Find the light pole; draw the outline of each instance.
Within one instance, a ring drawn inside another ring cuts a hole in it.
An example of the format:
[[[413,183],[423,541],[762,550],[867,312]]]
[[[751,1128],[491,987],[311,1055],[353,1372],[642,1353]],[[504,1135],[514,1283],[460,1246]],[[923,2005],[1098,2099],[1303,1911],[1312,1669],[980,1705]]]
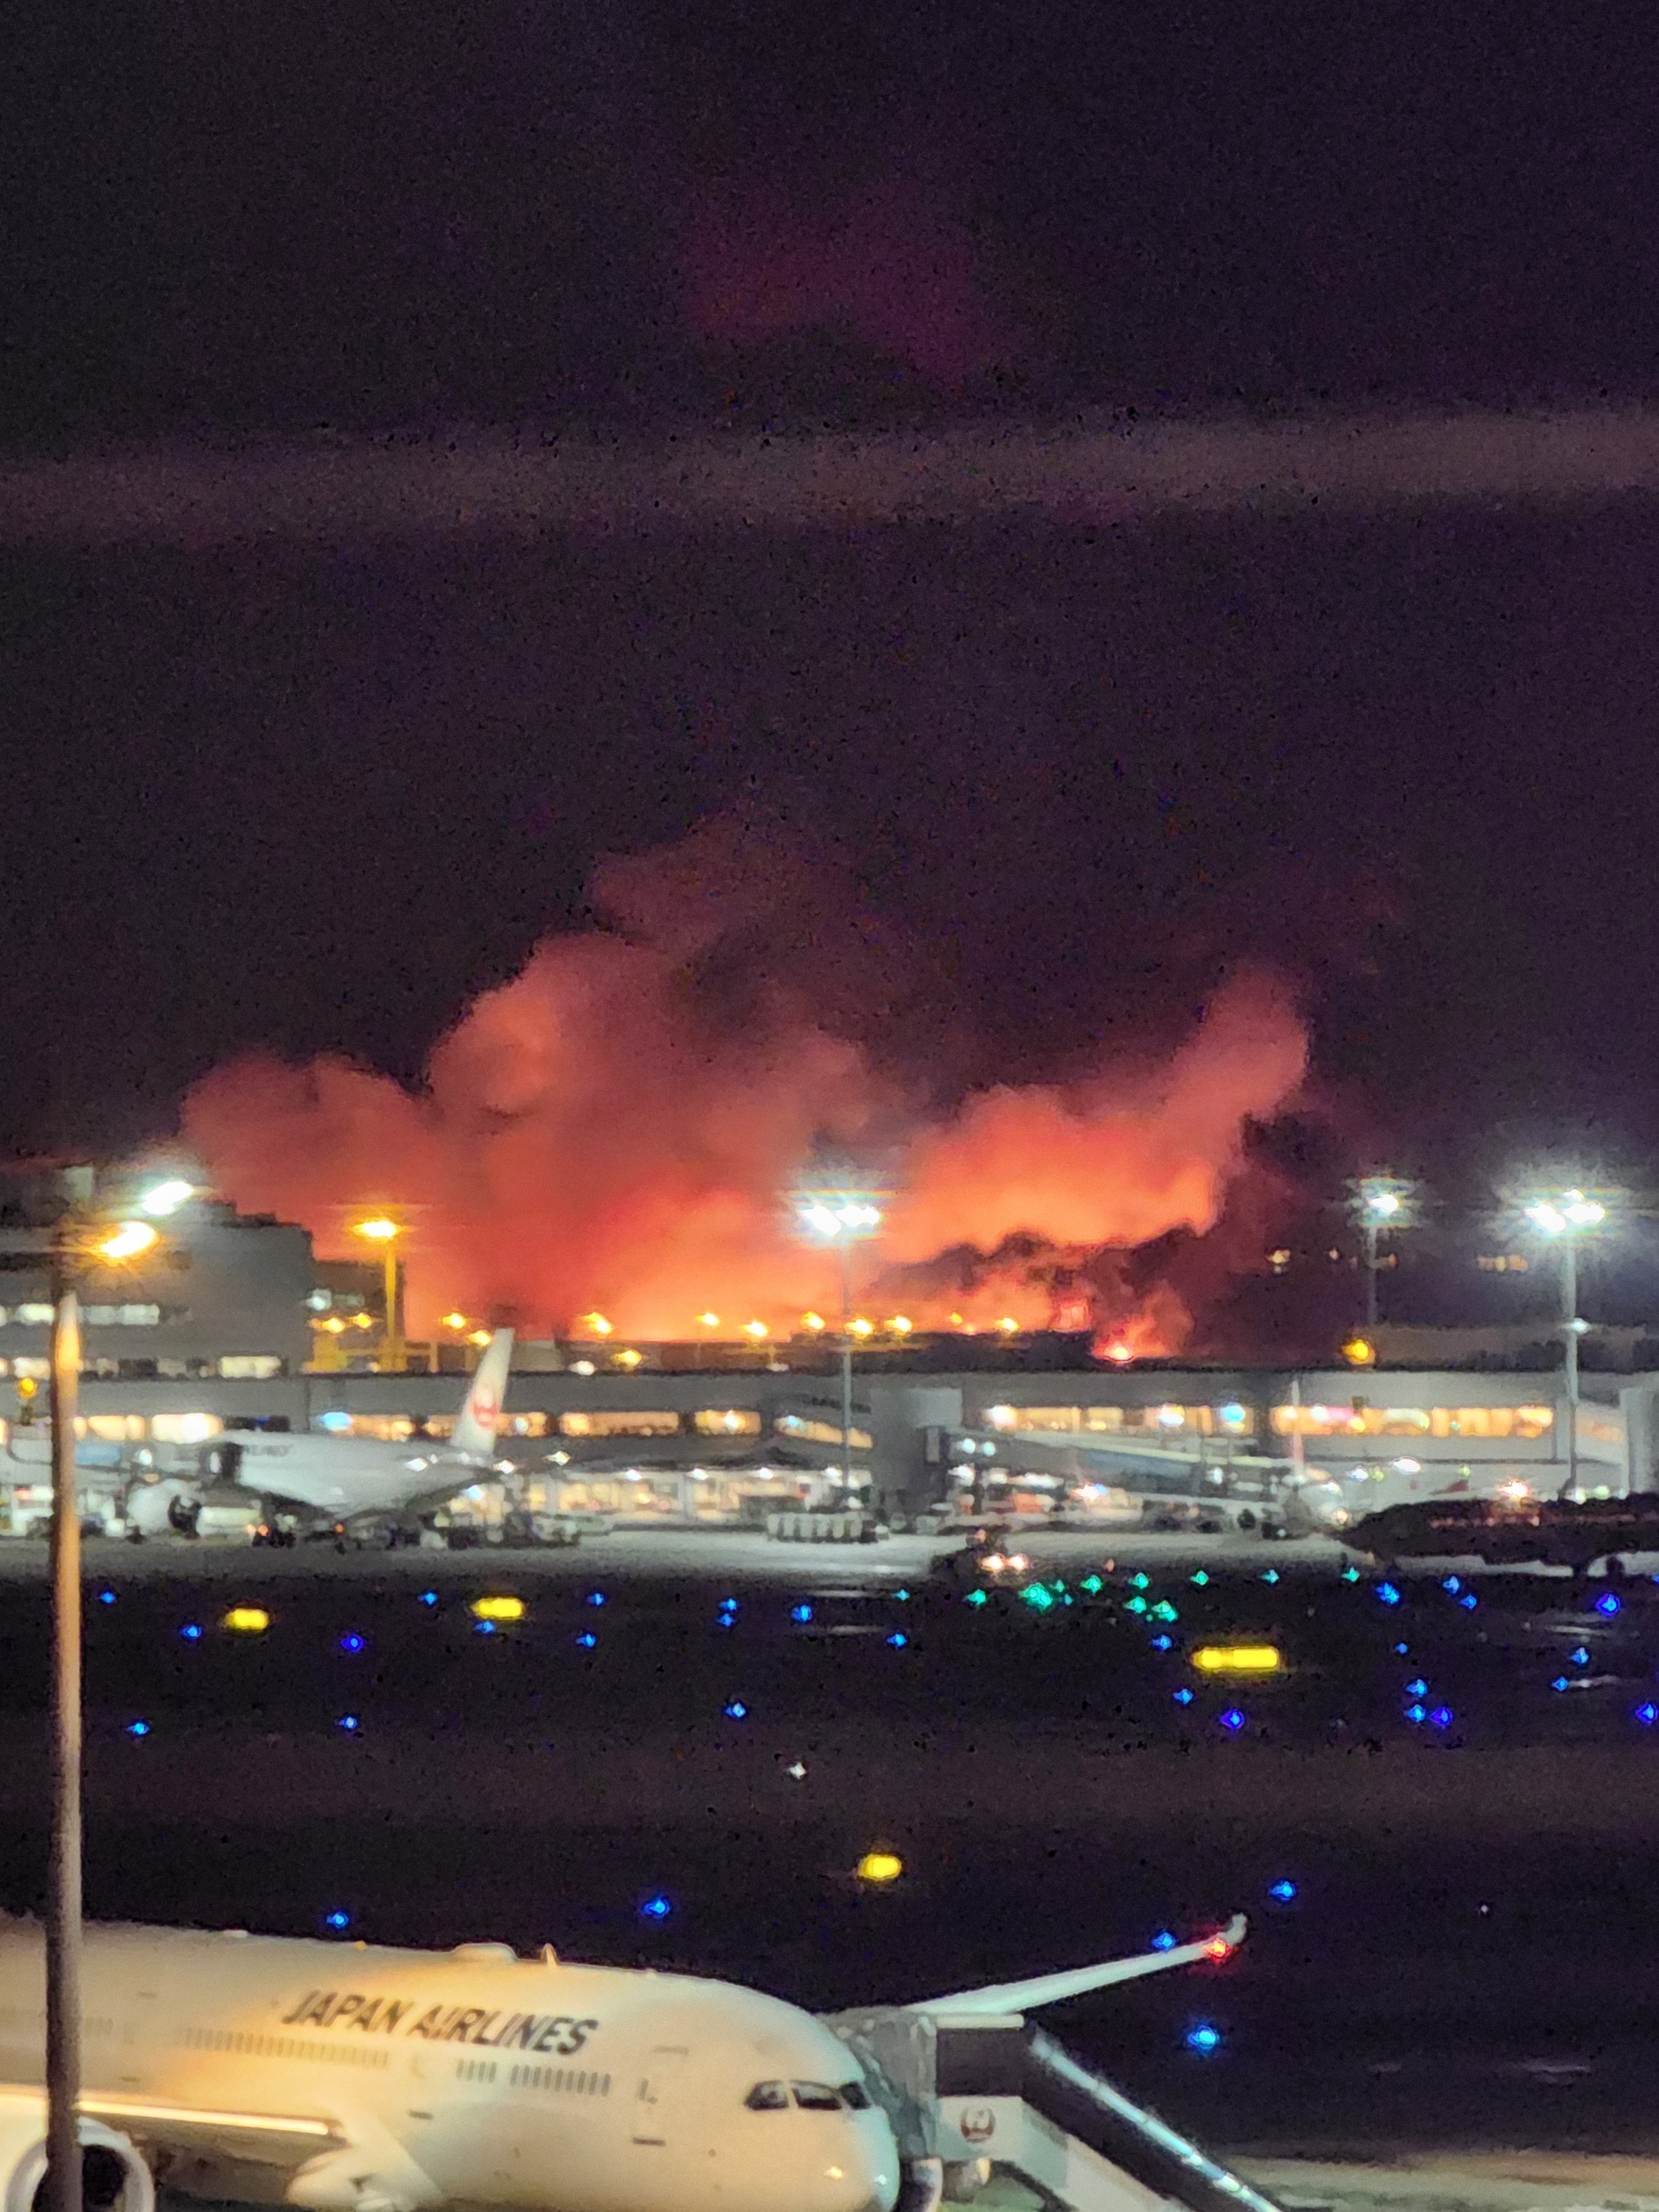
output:
[[[1351,1185],[1351,1207],[1363,1233],[1366,1284],[1365,1327],[1368,1338],[1374,1336],[1378,1322],[1378,1291],[1379,1242],[1381,1234],[1412,1225],[1412,1186],[1395,1176],[1370,1174]]]
[[[799,1224],[812,1236],[834,1246],[838,1256],[841,1297],[841,1352],[842,1475],[844,1487],[850,1487],[853,1399],[853,1322],[850,1270],[850,1248],[854,1240],[872,1235],[881,1226],[882,1211],[867,1194],[854,1191],[835,1190],[798,1193],[795,1202]]]
[[[1579,1402],[1579,1340],[1588,1326],[1578,1316],[1577,1239],[1581,1233],[1598,1228],[1607,1220],[1607,1206],[1576,1188],[1540,1194],[1524,1206],[1525,1218],[1543,1236],[1557,1243],[1559,1248],[1565,1384],[1566,1400],[1568,1472],[1562,1495],[1575,1495],[1578,1487],[1577,1425]]]
[[[78,2116],[81,2081],[81,1972],[82,1918],[82,1643],[80,1520],[76,1462],[76,1427],[81,1354],[79,1307],[74,1284],[77,1266],[90,1260],[118,1267],[154,1249],[160,1236],[149,1219],[99,1223],[88,1210],[94,1186],[91,1170],[70,1170],[62,1178],[66,1205],[53,1227],[48,1285],[53,1314],[50,1347],[51,1463],[52,1492],[49,1558],[52,1623],[50,1706],[52,1816],[46,1923],[46,2143],[49,2201],[53,2212],[82,2212],[82,2180]],[[166,1216],[193,1194],[192,1187],[176,1179],[143,1193],[137,1203],[151,1217]]]
[[[353,1232],[383,1249],[385,1323],[380,1363],[382,1372],[402,1373],[405,1364],[405,1352],[399,1322],[399,1265],[397,1252],[397,1241],[403,1232],[402,1224],[389,1217],[379,1214],[352,1224]]]

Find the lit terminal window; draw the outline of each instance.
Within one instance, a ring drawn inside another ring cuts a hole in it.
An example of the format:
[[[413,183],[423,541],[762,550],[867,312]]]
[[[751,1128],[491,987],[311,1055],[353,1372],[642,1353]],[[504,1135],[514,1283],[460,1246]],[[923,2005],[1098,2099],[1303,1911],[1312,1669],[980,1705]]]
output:
[[[1479,1271],[1502,1274],[1511,1273],[1523,1273],[1529,1271],[1529,1262],[1525,1255],[1518,1254],[1479,1255],[1475,1261]]]
[[[88,1305],[82,1308],[82,1318],[88,1326],[104,1327],[151,1327],[160,1325],[162,1310],[156,1304],[131,1304],[118,1305]]]
[[[150,1431],[153,1439],[159,1442],[191,1443],[204,1442],[222,1433],[224,1425],[218,1415],[207,1413],[156,1413],[151,1417]]]
[[[1414,1408],[1311,1406],[1277,1406],[1272,1412],[1273,1430],[1280,1436],[1328,1437],[1427,1437],[1532,1441],[1546,1436],[1553,1426],[1553,1411],[1546,1405]]]
[[[1217,1407],[1164,1403],[1128,1407],[1098,1405],[1085,1407],[991,1407],[982,1417],[988,1425],[999,1430],[1024,1434],[1130,1434],[1166,1437],[1188,1432],[1238,1436],[1255,1425],[1247,1410],[1235,1404]]]
[[[283,1376],[286,1362],[279,1355],[242,1353],[221,1355],[217,1364],[219,1375],[227,1379],[270,1380]]]
[[[700,1435],[710,1437],[760,1435],[763,1425],[758,1411],[739,1408],[707,1408],[696,1411],[692,1417],[694,1430]]]
[[[114,1443],[136,1443],[144,1441],[149,1434],[149,1424],[144,1416],[137,1414],[95,1414],[76,1418],[76,1436],[89,1436],[102,1441]]]
[[[559,1417],[560,1433],[571,1437],[666,1437],[679,1434],[680,1415],[672,1411],[566,1412]]]
[[[799,1441],[838,1446],[842,1443],[842,1432],[839,1425],[791,1413],[778,1416],[775,1425],[779,1433]],[[854,1449],[866,1450],[871,1449],[872,1439],[868,1433],[854,1427],[850,1431],[850,1444]]]

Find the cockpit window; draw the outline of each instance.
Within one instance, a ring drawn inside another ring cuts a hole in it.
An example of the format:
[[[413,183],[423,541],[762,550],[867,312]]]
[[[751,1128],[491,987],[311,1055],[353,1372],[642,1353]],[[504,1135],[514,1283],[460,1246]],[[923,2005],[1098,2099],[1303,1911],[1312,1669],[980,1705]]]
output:
[[[841,2109],[841,2099],[834,2087],[823,2083],[807,2081],[796,2081],[793,2085],[796,2105],[802,2109],[817,2111],[836,2111]]]
[[[862,2083],[855,2080],[840,2085],[838,2093],[842,2102],[850,2110],[860,2111],[870,2109],[871,2100]]]
[[[788,2086],[781,2081],[763,2081],[755,2085],[745,2100],[747,2108],[756,2111],[787,2110],[789,2106]]]

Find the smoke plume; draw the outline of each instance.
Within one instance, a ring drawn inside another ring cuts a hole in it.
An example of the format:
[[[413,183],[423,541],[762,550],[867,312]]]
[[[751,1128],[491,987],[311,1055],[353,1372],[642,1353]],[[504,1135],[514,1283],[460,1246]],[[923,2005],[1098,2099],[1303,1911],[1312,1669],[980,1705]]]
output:
[[[855,1252],[854,1305],[879,1326],[902,1316],[916,1329],[1087,1328],[1119,1355],[1176,1349],[1190,1318],[1169,1284],[1140,1282],[1129,1256],[1173,1230],[1212,1232],[1243,1166],[1246,1126],[1285,1108],[1303,1082],[1307,1039],[1285,986],[1265,973],[1240,971],[1221,985],[1179,1048],[1157,1060],[1101,1049],[1093,1073],[1064,1085],[1009,1084],[941,1097],[875,1023],[859,1034],[855,993],[836,988],[848,944],[903,1006],[898,956],[867,928],[847,930],[812,866],[740,821],[725,820],[666,851],[601,867],[593,892],[602,926],[546,939],[513,981],[479,997],[435,1048],[418,1090],[334,1057],[298,1066],[254,1056],[214,1072],[186,1100],[185,1134],[237,1206],[304,1222],[325,1255],[349,1252],[354,1218],[388,1210],[405,1221],[411,1327],[426,1335],[446,1313],[512,1317],[531,1332],[594,1335],[601,1316],[616,1340],[793,1334],[840,1307],[836,1258],[804,1238],[789,1200],[827,1155],[862,1160],[884,1192],[881,1235]]]

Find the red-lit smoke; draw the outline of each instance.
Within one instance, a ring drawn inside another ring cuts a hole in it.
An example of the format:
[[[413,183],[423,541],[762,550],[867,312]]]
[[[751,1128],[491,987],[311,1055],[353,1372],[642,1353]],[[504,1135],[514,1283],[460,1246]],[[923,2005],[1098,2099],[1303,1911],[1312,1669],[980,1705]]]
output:
[[[405,1219],[411,1328],[427,1335],[446,1312],[512,1316],[531,1333],[591,1334],[594,1312],[612,1323],[615,1342],[734,1335],[757,1322],[777,1340],[840,1306],[835,1257],[803,1239],[787,1201],[817,1147],[880,1157],[887,1192],[881,1236],[855,1253],[855,1308],[879,1323],[902,1313],[916,1328],[1091,1328],[1100,1348],[1144,1354],[1177,1348],[1189,1317],[1168,1285],[1135,1287],[1130,1251],[1177,1228],[1212,1231],[1241,1163],[1245,1123],[1283,1109],[1304,1079],[1306,1036],[1283,986],[1257,972],[1224,982],[1185,1042],[1158,1066],[1118,1058],[1084,1081],[980,1089],[947,1109],[925,1107],[860,1044],[814,1018],[823,995],[768,970],[768,957],[802,917],[765,927],[775,885],[740,828],[720,823],[668,852],[601,870],[598,901],[629,933],[576,932],[545,940],[512,981],[478,998],[434,1052],[419,1091],[334,1057],[297,1066],[255,1056],[216,1071],[186,1100],[184,1133],[238,1206],[306,1223],[325,1255],[352,1251],[351,1219],[388,1210]]]

